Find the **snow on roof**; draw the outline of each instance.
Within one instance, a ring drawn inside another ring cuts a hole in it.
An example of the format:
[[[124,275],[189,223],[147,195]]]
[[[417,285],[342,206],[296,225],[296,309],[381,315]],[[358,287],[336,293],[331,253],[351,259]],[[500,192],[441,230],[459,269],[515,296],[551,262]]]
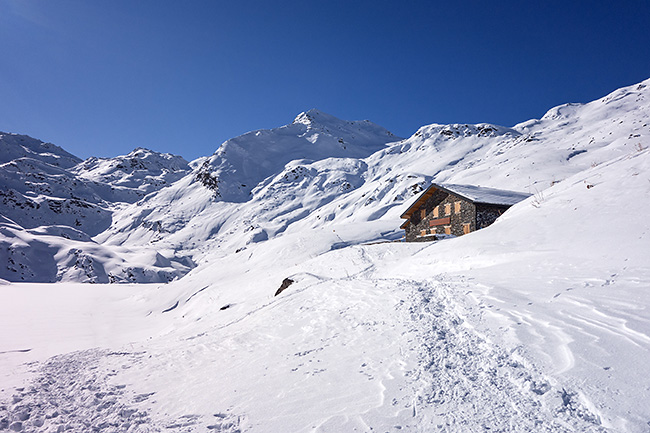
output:
[[[463,197],[475,203],[502,205],[513,205],[527,198],[533,194],[471,185],[445,184],[438,184],[434,183],[426,189],[401,216],[401,218],[410,218],[410,215],[416,210],[438,189]]]
[[[436,184],[432,185],[461,196],[476,203],[507,205],[513,205],[531,196],[531,194],[514,191],[483,187],[471,185],[445,184]]]

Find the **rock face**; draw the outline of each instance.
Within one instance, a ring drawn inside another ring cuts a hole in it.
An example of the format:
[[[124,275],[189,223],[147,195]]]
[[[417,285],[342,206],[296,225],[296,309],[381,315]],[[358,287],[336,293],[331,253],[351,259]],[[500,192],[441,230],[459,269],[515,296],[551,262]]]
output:
[[[289,278],[285,278],[282,282],[280,286],[276,292],[274,296],[278,296],[280,294],[295,282],[293,280]]]

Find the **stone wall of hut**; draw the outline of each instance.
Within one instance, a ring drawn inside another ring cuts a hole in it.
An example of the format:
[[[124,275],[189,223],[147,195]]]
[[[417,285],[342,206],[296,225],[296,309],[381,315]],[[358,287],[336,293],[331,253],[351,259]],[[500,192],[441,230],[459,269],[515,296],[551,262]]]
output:
[[[472,202],[460,197],[437,189],[419,209],[414,212],[405,228],[407,242],[429,241],[445,235],[453,235],[458,236],[477,230],[476,207]],[[486,219],[490,217],[487,213]]]
[[[503,206],[480,204],[476,204],[476,230],[481,229],[486,227],[494,223],[496,219],[508,209],[508,206]]]

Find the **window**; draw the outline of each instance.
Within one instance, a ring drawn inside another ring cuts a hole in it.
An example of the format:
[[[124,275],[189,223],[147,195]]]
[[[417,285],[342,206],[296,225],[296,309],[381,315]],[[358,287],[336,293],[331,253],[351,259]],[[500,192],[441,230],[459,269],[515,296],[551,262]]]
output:
[[[436,206],[433,210],[433,216],[434,218],[438,218],[439,216],[439,206]]]
[[[445,227],[444,225],[445,234],[446,234],[450,235],[451,233],[451,227],[450,225],[446,225]]]
[[[457,215],[458,214],[461,212],[461,203],[460,201],[456,201],[454,204],[454,211]]]
[[[464,223],[463,226],[463,233],[466,234],[470,233],[470,223]]]
[[[446,205],[445,203],[445,215],[450,215],[451,213],[451,203],[447,203]]]
[[[427,234],[427,230],[421,230],[420,235],[421,236],[426,236]]]
[[[424,219],[426,216],[426,209],[421,209],[421,219]]]

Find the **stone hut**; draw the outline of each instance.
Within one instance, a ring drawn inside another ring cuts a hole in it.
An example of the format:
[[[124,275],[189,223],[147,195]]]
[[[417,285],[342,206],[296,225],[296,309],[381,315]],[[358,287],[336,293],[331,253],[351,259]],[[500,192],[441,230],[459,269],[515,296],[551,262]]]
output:
[[[401,228],[405,230],[405,241],[410,242],[435,240],[446,235],[460,236],[488,226],[512,205],[529,197],[531,194],[470,185],[440,184],[434,183],[424,191],[410,207],[400,217],[406,219]]]

